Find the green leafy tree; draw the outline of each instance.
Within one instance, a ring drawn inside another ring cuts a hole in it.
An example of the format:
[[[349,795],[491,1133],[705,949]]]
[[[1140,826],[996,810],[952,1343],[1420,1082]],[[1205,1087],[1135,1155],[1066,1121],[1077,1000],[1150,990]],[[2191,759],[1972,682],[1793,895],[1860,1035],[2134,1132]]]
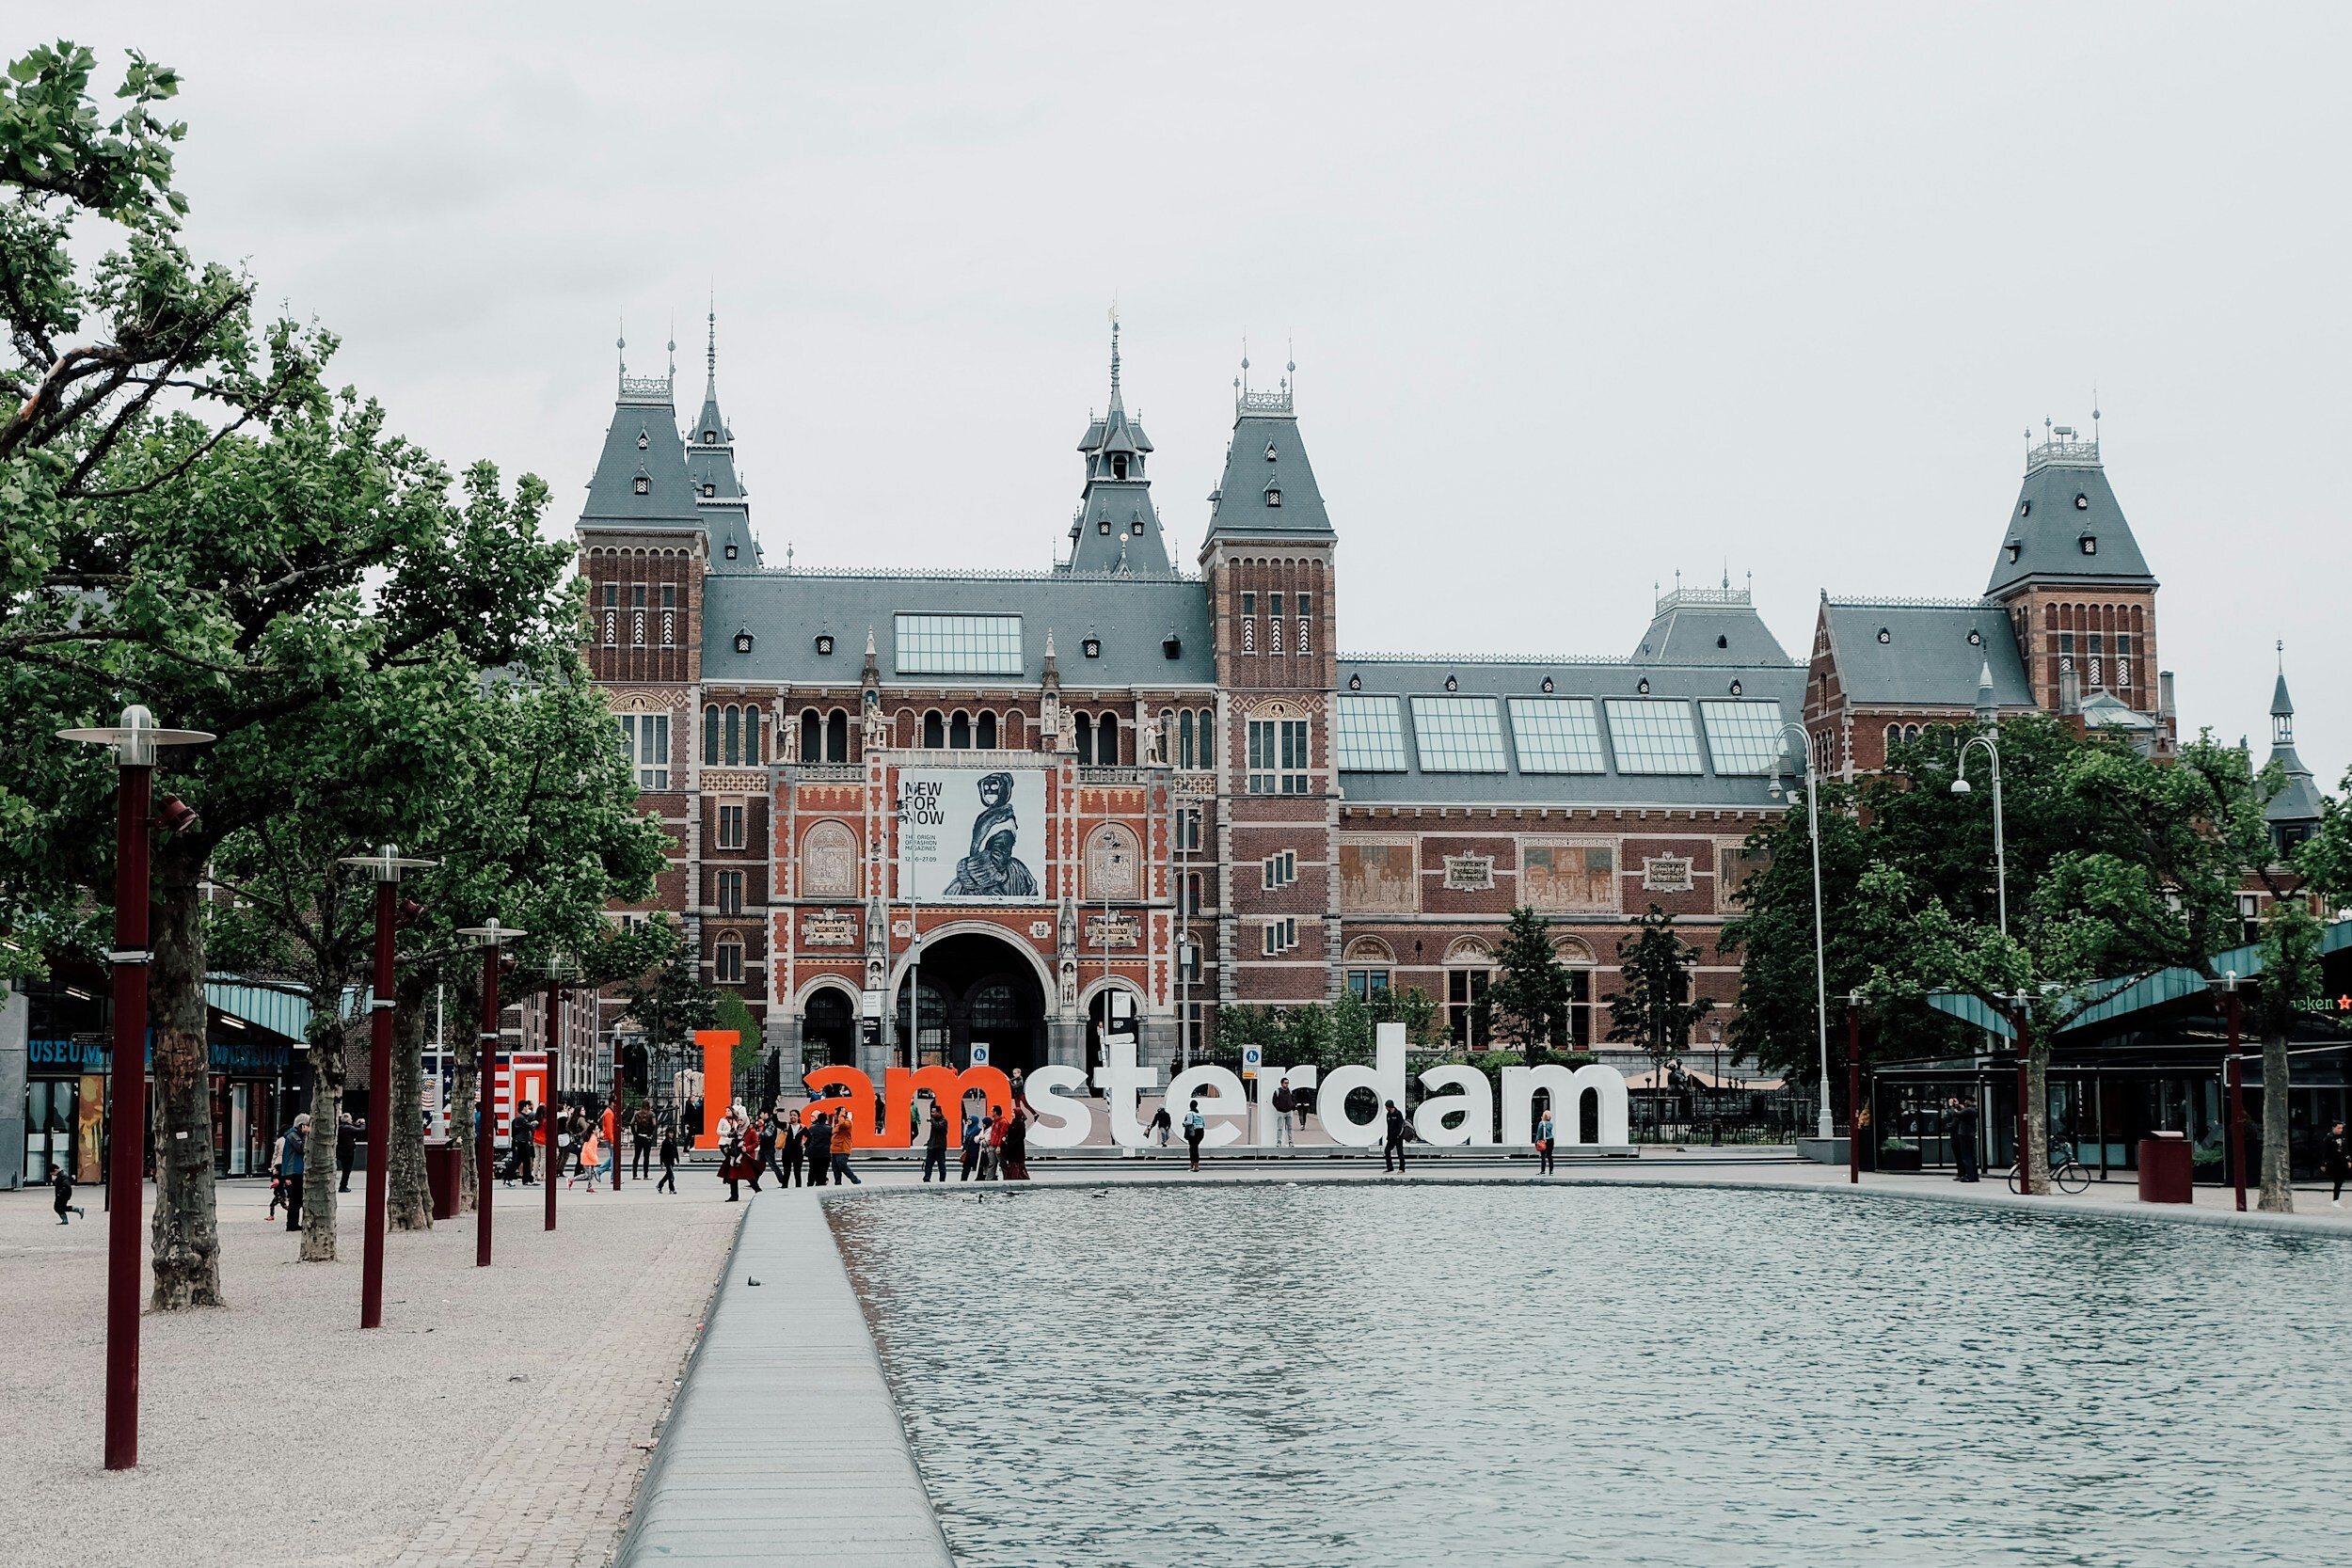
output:
[[[536,534],[545,488],[527,477],[510,499],[486,466],[468,475],[466,505],[453,503],[449,470],[388,431],[379,407],[320,380],[333,337],[286,321],[256,330],[249,280],[218,265],[198,266],[179,242],[171,151],[184,129],[156,118],[178,80],[134,55],[110,121],[92,100],[90,52],[65,44],[20,58],[0,87],[0,182],[15,198],[0,209],[0,388],[15,406],[0,428],[0,503],[9,517],[0,572],[0,792],[19,828],[0,842],[0,885],[10,907],[56,909],[111,895],[113,766],[103,755],[54,739],[57,727],[108,721],[127,700],[146,704],[163,723],[215,732],[217,743],[166,761],[163,783],[200,813],[198,825],[154,843],[151,1005],[158,1166],[151,1243],[154,1307],[220,1304],[203,982],[207,962],[200,887],[208,862],[233,836],[311,805],[306,775],[284,763],[347,702],[369,702],[402,672],[445,659],[497,670],[578,626],[578,605],[563,582],[570,547]]]
[[[1549,922],[1531,907],[1519,906],[1509,911],[1504,937],[1495,953],[1496,968],[1484,1001],[1493,1037],[1527,1051],[1565,1043],[1572,987],[1569,973],[1560,959],[1549,934]]]
[[[1636,935],[1620,940],[1618,952],[1622,990],[1605,996],[1612,1016],[1612,1040],[1638,1044],[1662,1072],[1665,1063],[1687,1049],[1692,1027],[1713,1010],[1714,999],[1693,994],[1692,973],[1702,954],[1675,932],[1672,914],[1654,902],[1639,921]]]

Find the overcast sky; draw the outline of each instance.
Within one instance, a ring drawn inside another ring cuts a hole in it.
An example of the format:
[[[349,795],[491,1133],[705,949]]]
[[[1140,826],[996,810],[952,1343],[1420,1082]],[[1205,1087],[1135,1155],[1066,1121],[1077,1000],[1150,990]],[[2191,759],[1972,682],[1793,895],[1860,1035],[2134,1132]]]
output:
[[[1792,655],[1807,647],[1820,593],[1965,597],[1982,590],[2019,485],[2028,425],[2088,422],[2096,386],[2110,480],[2163,586],[2157,641],[2187,728],[2265,736],[2276,640],[2285,639],[2303,754],[2331,789],[2352,752],[2339,605],[2352,551],[2345,535],[2347,19],[2344,8],[1626,6],[438,6],[390,8],[108,5],[73,19],[77,39],[179,66],[193,245],[250,266],[265,295],[343,334],[340,369],[437,453],[546,475],[568,525],[610,419],[617,321],[626,314],[632,371],[658,372],[673,319],[688,413],[701,383],[706,293],[718,290],[721,388],[770,562],[1042,569],[1063,538],[1081,478],[1073,446],[1106,389],[1106,308],[1120,304],[1128,399],[1158,445],[1151,474],[1176,555],[1192,563],[1221,461],[1244,334],[1262,382],[1295,350],[1301,430],[1341,538],[1340,644],[1350,651],[1626,654],[1649,616],[1653,582],[1745,580]]]

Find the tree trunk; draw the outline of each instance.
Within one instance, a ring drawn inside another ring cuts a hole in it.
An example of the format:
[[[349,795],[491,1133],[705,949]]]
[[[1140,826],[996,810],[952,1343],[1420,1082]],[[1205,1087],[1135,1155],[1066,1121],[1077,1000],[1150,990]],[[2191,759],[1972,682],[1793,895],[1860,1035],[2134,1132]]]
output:
[[[154,896],[150,998],[153,1041],[153,1117],[156,1155],[156,1188],[151,1235],[152,1283],[151,1307],[158,1312],[225,1304],[218,1275],[219,1239],[216,1212],[204,978],[205,962],[199,892],[203,849],[167,842],[154,856]]]
[[[452,986],[451,1017],[458,1022],[454,1054],[455,1065],[449,1122],[450,1135],[458,1147],[459,1211],[476,1211],[478,1174],[475,1165],[476,1143],[474,1118],[479,1088],[479,990],[460,984]]]
[[[341,1140],[339,1136],[342,1097],[347,1081],[347,1030],[338,1013],[340,988],[322,987],[313,992],[310,1052],[313,1078],[310,1108],[311,1127],[304,1177],[302,1239],[297,1259],[304,1261],[335,1261],[337,1257],[337,1206]]]
[[[435,981],[430,974],[405,975],[396,986],[392,1082],[383,1099],[383,1114],[392,1117],[389,1125],[388,1199],[389,1229],[421,1230],[432,1227],[432,1209],[424,1159],[421,1058]]]
[[[2275,1027],[2265,1033],[2263,1051],[2263,1114],[2259,1209],[2264,1212],[2293,1212],[2291,1161],[2291,1068],[2285,1029]]]
[[[2027,1164],[2023,1191],[2036,1195],[2048,1195],[2050,1188],[2049,1138],[2047,1076],[2050,1053],[2049,1045],[2038,1035],[2029,1041],[2027,1051],[2026,1099]]]

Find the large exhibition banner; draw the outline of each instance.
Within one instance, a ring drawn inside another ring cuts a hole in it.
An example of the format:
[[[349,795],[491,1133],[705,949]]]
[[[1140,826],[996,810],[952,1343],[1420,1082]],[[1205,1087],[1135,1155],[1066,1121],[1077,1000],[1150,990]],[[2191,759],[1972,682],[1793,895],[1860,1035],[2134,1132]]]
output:
[[[916,899],[927,902],[1000,902],[1041,900],[1046,841],[1044,769],[905,769],[898,772],[901,855]]]

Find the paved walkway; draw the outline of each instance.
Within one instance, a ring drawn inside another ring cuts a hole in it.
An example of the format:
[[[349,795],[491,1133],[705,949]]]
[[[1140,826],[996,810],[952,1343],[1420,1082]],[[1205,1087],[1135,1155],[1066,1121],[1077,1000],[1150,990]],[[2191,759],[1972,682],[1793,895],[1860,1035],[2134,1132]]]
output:
[[[542,1230],[537,1189],[499,1189],[497,1263],[475,1269],[472,1216],[389,1241],[385,1329],[359,1332],[357,1226],[347,1230],[343,1262],[296,1264],[295,1238],[264,1218],[266,1186],[243,1180],[220,1187],[227,1310],[150,1315],[143,1320],[141,1465],[112,1474],[101,1467],[105,1234],[100,1190],[81,1193],[88,1219],[56,1227],[45,1189],[0,1195],[0,1438],[11,1460],[0,1499],[0,1560],[117,1564],[168,1559],[180,1568],[245,1568],[248,1565],[607,1564],[743,1207],[711,1201],[717,1183],[672,1196],[632,1183],[620,1194],[567,1193],[558,1233]]]

